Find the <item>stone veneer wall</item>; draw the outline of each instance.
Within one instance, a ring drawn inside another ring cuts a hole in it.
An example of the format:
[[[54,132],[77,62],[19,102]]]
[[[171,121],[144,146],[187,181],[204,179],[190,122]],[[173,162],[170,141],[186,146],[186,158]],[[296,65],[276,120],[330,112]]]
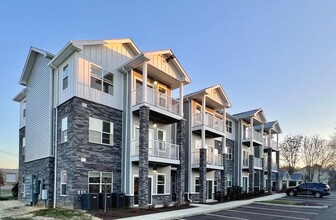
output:
[[[276,172],[275,175],[276,179],[276,183],[275,187],[276,191],[281,190],[280,188],[279,177],[279,172]],[[279,167],[280,161],[280,154],[279,156],[280,152],[278,151],[276,151],[276,162]]]
[[[249,181],[249,192],[252,193],[254,192],[254,155],[249,155],[249,175],[248,173]]]
[[[48,157],[28,162],[25,162],[25,157],[22,153],[22,138],[25,137],[25,127],[20,129],[19,134],[19,188],[18,199],[25,202],[27,198],[23,196],[22,191],[23,193],[23,176],[35,175],[36,179],[43,180],[42,189],[46,189],[48,192],[48,198],[46,202],[46,206],[50,208],[53,207],[54,175],[54,157]],[[38,199],[38,204],[44,205],[44,201],[42,199]],[[28,187],[26,187],[26,193],[30,193]],[[28,184],[26,181],[26,185]]]
[[[176,184],[177,182],[176,189],[176,201],[182,204],[184,203],[185,191],[185,183],[186,175],[185,152],[184,148],[185,142],[185,137],[186,133],[185,128],[186,123],[185,120],[181,120],[177,122],[177,144],[179,147],[179,156],[180,164],[177,169],[177,175]]]
[[[272,148],[268,148],[267,151],[267,184],[266,189],[268,192],[272,192]]]
[[[122,129],[122,111],[76,97],[74,97],[58,107],[57,118],[57,128],[58,132],[57,141],[58,145],[57,150],[58,155],[57,160],[57,207],[76,208],[81,208],[81,202],[78,192],[88,192],[88,171],[113,172],[113,192],[121,192],[121,175]],[[113,145],[98,144],[89,142],[89,117],[100,119],[109,122],[113,122]],[[60,172],[64,170],[67,171],[67,196],[60,196]],[[61,122],[63,117],[68,117],[68,141],[65,143],[61,143]],[[84,159],[83,163],[80,158]]]
[[[159,204],[163,204],[165,203],[170,204],[171,202],[171,196],[169,195],[152,195],[152,204],[156,204],[155,205]]]
[[[199,202],[202,203],[206,203],[206,172],[207,174],[206,161],[207,149],[201,148],[199,152],[200,153],[200,157],[199,174]]]
[[[138,200],[139,208],[146,208],[148,204],[148,148],[149,126],[149,108],[145,106],[141,107],[140,108],[140,123],[139,152],[139,191]]]

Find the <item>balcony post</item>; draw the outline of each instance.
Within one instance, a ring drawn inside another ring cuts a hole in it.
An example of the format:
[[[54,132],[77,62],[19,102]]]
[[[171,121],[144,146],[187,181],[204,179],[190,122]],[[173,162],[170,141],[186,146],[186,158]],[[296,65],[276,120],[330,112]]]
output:
[[[143,65],[142,82],[143,80],[142,84],[143,82],[142,91],[142,102],[145,103],[147,102],[147,62],[144,62]]]
[[[253,121],[253,116],[250,120],[250,131],[249,131],[251,135],[250,144],[250,155],[254,155],[253,148],[253,142],[254,134],[253,130],[254,132]]]
[[[224,106],[223,111],[223,133],[226,133],[226,109]]]
[[[178,154],[179,156],[180,164],[177,169],[177,179],[176,194],[176,198],[178,203],[183,204],[184,202],[185,179],[185,172],[186,170],[184,145],[185,145],[185,137],[186,133],[185,128],[185,120],[183,119],[177,122],[177,144],[179,148]]]
[[[279,176],[279,172],[277,172],[275,173],[276,179],[276,189],[278,190],[282,190],[280,189]],[[279,151],[276,151],[276,163],[279,164],[280,154],[279,156]]]
[[[141,106],[143,107],[140,107],[140,127],[139,148],[139,196],[138,198],[139,208],[145,209],[148,205],[148,150],[149,142],[148,144],[149,130],[149,108],[145,106]]]
[[[262,141],[264,141],[263,137],[264,133],[264,123],[262,123],[261,128],[261,135]],[[263,158],[264,147],[264,143],[263,143],[260,148],[261,148],[260,154],[260,158]]]
[[[183,105],[184,99],[183,101],[184,93],[184,89],[183,91],[184,87],[183,82],[181,82],[180,85],[180,104],[179,113],[180,113],[179,115],[183,117],[184,116],[183,109]]]
[[[205,149],[206,148],[205,143],[205,126],[204,128],[205,122],[205,115],[206,107],[205,109],[206,103],[206,96],[204,95],[202,99],[202,126],[203,124],[202,128],[201,133],[202,131],[202,141],[201,148]]]
[[[261,158],[261,164],[262,168],[261,172],[261,176],[260,180],[261,178],[260,182],[261,180],[260,185],[260,190],[264,190],[265,180],[264,173],[265,175],[265,169],[264,158]]]
[[[271,142],[271,135],[272,137],[271,129],[269,130],[268,143],[268,147],[272,148],[270,147],[272,147]]]

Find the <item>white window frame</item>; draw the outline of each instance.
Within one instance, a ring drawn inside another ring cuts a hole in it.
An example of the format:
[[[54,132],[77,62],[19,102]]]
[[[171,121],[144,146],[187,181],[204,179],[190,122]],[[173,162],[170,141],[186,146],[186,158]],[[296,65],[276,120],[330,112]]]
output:
[[[168,106],[168,94],[167,96],[168,91],[167,87],[163,86],[164,85],[159,85],[158,88],[157,93],[158,91],[159,97],[159,101],[158,99],[159,106],[166,109]],[[161,104],[161,99],[164,102],[162,103]],[[160,91],[160,90],[164,91],[164,93]],[[161,105],[164,104],[164,106]]]
[[[68,140],[68,117],[64,117],[63,119],[62,117],[61,124],[61,143],[66,143]]]
[[[60,173],[60,196],[67,196],[67,172],[64,170],[63,169]],[[63,187],[65,184],[65,193],[63,193]]]
[[[99,193],[103,193],[103,186],[110,186],[111,192],[107,192],[110,193],[114,192],[113,191],[113,172],[107,172],[95,171],[91,170],[93,171],[88,171],[88,193],[90,193],[90,185],[98,185],[99,187]],[[100,179],[99,183],[90,183],[90,173],[98,173],[99,175],[99,179]],[[107,183],[103,182],[103,175],[106,174],[112,175],[111,176],[111,183]]]
[[[25,118],[26,116],[26,108],[24,108],[22,112],[22,117]]]
[[[232,135],[233,127],[233,122],[229,120],[226,120],[226,132],[231,133]]]
[[[249,152],[247,150],[243,150],[243,166],[248,166],[249,164]],[[247,160],[247,164],[244,165],[244,161],[245,157]],[[247,157],[244,156],[245,154],[246,156]]]
[[[228,146],[227,147],[227,158],[228,160],[232,160],[232,147]]]
[[[232,187],[232,178],[233,178],[232,174],[226,174],[226,181],[227,187]]]
[[[156,187],[157,193],[158,194],[165,194],[166,192],[166,174],[164,173],[159,173],[158,172],[156,181],[157,185]],[[163,183],[159,184],[159,176],[164,176],[164,180],[163,184],[161,184]],[[161,193],[159,193],[159,186],[163,186],[163,192]]]
[[[199,193],[200,189],[200,180],[199,176],[195,176],[194,183],[194,191],[197,193]],[[197,178],[199,183],[197,185],[196,183]],[[197,192],[197,187],[198,185],[198,190]]]
[[[26,139],[24,136],[22,139],[22,155],[25,155]]]
[[[114,94],[114,86],[115,74],[114,74],[109,71],[105,70],[100,66],[91,63],[90,68],[90,88],[97,90],[109,95],[113,96]],[[92,78],[93,78],[100,81],[100,89],[93,87],[91,81],[92,83]],[[97,74],[92,74],[92,73],[91,69],[93,65],[96,68],[100,69],[100,71],[99,75]],[[106,84],[112,87],[112,93],[106,92],[104,90],[104,85]],[[105,78],[104,76],[109,75],[107,74],[111,74],[113,77],[113,81],[111,81]]]
[[[67,89],[68,89],[69,85],[69,69],[68,71],[69,66],[67,63],[64,67],[63,65],[62,72],[62,89],[63,91]],[[66,88],[65,85],[65,81],[66,83]]]
[[[114,131],[113,130],[114,126],[113,122],[110,122],[95,118],[91,117],[89,117],[89,142],[94,143],[106,145],[113,146],[114,142],[113,140],[114,138],[114,134],[113,136]],[[109,123],[110,127],[110,133],[106,132],[103,131],[104,122],[105,123]],[[110,143],[103,143],[103,138],[104,134],[107,135],[109,135],[110,139]],[[93,133],[99,134],[100,136],[100,137],[99,141],[93,140],[93,136],[92,138]]]

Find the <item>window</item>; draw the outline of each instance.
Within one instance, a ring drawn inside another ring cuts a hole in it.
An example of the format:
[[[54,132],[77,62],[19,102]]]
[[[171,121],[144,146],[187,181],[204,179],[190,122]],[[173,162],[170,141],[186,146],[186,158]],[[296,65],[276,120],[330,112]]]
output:
[[[227,147],[227,158],[228,160],[232,160],[232,148],[231,147]]]
[[[159,145],[159,149],[157,150],[164,151],[166,150],[165,143],[166,139],[166,135],[165,131],[161,130],[157,130],[158,140]]]
[[[68,65],[65,65],[63,68],[63,90],[67,89],[68,87]]]
[[[108,122],[100,120],[101,119],[91,118],[90,116],[89,121],[89,141],[95,143],[102,144],[113,145],[113,123]]]
[[[243,166],[248,166],[248,160],[249,160],[248,156],[248,154],[249,156],[248,151],[243,151]]]
[[[88,186],[89,184],[88,192],[91,193],[105,193],[103,192],[111,193],[112,191],[112,173],[110,172],[103,172],[93,171],[89,171],[88,174]]]
[[[226,120],[226,132],[231,133],[232,133],[232,121]]]
[[[227,174],[226,177],[227,187],[232,187],[232,175],[231,174]]]
[[[24,136],[22,139],[22,155],[25,155],[25,151],[26,141]]]
[[[158,174],[157,177],[157,194],[164,194],[165,192],[165,175],[163,174]]]
[[[102,69],[103,68],[91,64],[91,68],[90,72],[91,78],[91,88],[101,91],[108,94],[113,95],[113,89],[114,79],[114,75],[111,73]]]
[[[199,177],[195,177],[195,192],[199,192],[200,188],[200,184]]]
[[[61,196],[66,196],[66,192],[67,178],[67,172],[65,171],[61,171]]]
[[[246,192],[247,192],[248,187],[247,189],[248,183],[248,177],[244,177],[242,178],[243,180],[243,191]]]
[[[26,116],[26,109],[23,109],[23,113],[21,114],[23,114],[23,118],[27,117]]]
[[[68,141],[68,137],[67,133],[68,127],[68,118],[66,117],[62,119],[61,124],[61,143],[64,143]]]

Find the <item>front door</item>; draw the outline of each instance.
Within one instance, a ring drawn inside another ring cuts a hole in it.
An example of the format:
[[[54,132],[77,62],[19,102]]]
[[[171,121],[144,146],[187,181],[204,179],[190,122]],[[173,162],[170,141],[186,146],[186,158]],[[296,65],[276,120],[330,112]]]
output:
[[[206,183],[206,187],[207,191],[206,189],[207,195],[207,199],[213,199],[212,195],[213,193],[213,181],[211,180],[207,180]]]

